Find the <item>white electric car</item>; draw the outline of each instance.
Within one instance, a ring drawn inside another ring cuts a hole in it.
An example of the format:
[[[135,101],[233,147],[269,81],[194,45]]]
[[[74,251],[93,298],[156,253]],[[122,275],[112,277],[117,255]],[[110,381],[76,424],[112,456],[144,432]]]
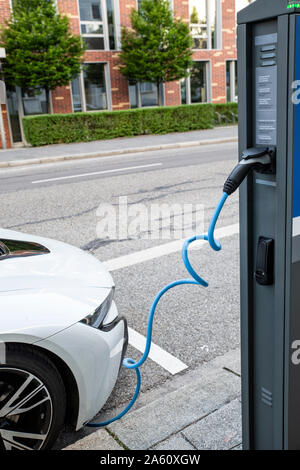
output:
[[[16,450],[50,448],[56,439],[59,432],[65,424],[70,424],[77,430],[94,417],[104,405],[112,391],[117,379],[122,359],[126,349],[128,340],[126,319],[119,316],[114,300],[114,285],[111,276],[97,259],[79,249],[57,241],[0,229],[0,448]]]

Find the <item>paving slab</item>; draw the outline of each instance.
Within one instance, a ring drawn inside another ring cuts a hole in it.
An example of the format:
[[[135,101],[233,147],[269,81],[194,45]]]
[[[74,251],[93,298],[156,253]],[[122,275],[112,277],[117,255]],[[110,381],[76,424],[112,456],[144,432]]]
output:
[[[151,450],[196,450],[196,448],[190,443],[179,433],[165,440],[152,448]]]
[[[193,442],[184,436],[184,431],[206,417],[211,416],[226,404],[235,400],[239,401],[240,393],[240,379],[233,369],[238,370],[239,366],[240,354],[239,350],[232,350],[208,362],[203,364],[196,369],[182,373],[158,387],[141,394],[132,411],[121,420],[109,426],[114,438],[104,430],[92,431],[91,427],[72,434],[72,440],[76,438],[77,433],[81,437],[74,444],[68,445],[70,440],[65,441],[61,438],[59,448],[72,449],[91,449],[104,450],[121,449],[119,444],[133,450],[153,449],[158,450],[195,450]],[[95,420],[106,420],[117,414],[124,409],[124,404],[116,409],[101,413]],[[212,425],[211,432],[206,435],[207,440],[211,443],[212,437],[215,433],[215,429]],[[222,421],[223,414],[215,416]],[[228,420],[233,419],[229,415]],[[217,421],[215,428],[219,426]],[[236,446],[237,450],[240,442]]]
[[[211,361],[210,366],[207,365],[198,371],[198,375],[192,383],[181,387],[177,390],[161,396],[147,405],[131,413],[123,418],[122,421],[114,423],[108,427],[128,448],[133,450],[138,449],[142,450],[151,448],[171,435],[181,431],[184,428],[198,421],[219,408],[227,402],[231,401],[240,395],[240,380],[238,376],[220,367],[216,368],[215,361]]]
[[[236,399],[194,424],[183,430],[182,433],[197,450],[228,450],[240,445],[242,441],[241,420],[241,404],[239,399]]]
[[[64,450],[124,450],[114,438],[104,429],[101,429],[93,433],[64,448]]]

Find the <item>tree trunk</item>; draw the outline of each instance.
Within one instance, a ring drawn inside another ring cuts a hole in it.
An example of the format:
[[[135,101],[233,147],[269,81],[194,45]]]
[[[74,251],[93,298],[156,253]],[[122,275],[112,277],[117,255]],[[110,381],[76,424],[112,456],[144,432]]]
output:
[[[158,101],[158,106],[162,106],[163,105],[161,97],[161,88],[162,82],[158,82],[157,85]]]
[[[50,90],[46,88],[45,91],[46,95],[47,109],[48,114],[52,114],[52,107],[50,101]]]

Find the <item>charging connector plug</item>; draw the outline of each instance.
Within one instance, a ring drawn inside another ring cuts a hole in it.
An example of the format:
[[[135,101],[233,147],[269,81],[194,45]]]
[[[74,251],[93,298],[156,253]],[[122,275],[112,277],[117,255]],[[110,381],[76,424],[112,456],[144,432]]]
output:
[[[249,148],[243,152],[242,159],[232,172],[228,178],[224,185],[224,192],[229,195],[236,191],[240,185],[250,172],[251,171],[257,171],[263,173],[275,173],[275,148],[267,148],[263,149],[255,148]]]

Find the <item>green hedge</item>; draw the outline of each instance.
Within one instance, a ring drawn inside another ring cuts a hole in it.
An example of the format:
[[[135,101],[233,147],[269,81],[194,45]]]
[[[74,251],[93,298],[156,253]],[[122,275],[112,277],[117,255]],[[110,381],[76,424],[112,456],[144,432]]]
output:
[[[64,143],[83,142],[133,136],[137,135],[162,134],[212,128],[217,124],[217,116],[221,115],[226,120],[236,105],[232,104],[224,105],[216,105],[205,103],[206,104],[185,105],[173,107],[166,107],[126,110],[122,111],[62,114],[31,116],[23,118],[24,133],[28,143],[35,146]]]

